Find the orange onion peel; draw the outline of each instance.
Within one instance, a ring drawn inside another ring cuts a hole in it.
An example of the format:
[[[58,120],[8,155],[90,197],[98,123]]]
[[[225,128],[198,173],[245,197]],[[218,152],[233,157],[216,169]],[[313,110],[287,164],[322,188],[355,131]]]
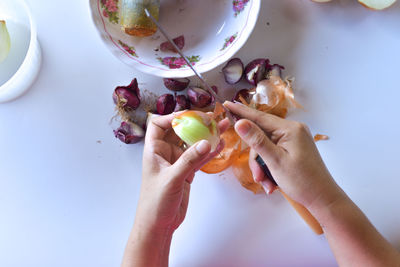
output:
[[[284,118],[287,116],[288,109],[292,107],[297,108],[303,108],[295,99],[292,87],[292,80],[288,79],[283,80],[278,76],[272,76],[268,79],[261,81],[257,84],[256,91],[250,104],[253,107],[260,111],[268,113]]]
[[[314,137],[314,140],[315,142],[323,140],[329,140],[329,136],[320,134],[316,134]]]
[[[323,234],[323,230],[320,224],[316,219],[310,212],[310,211],[301,204],[295,201],[279,188],[279,190],[284,197],[289,203],[303,219],[314,232],[315,234],[319,235]]]
[[[240,96],[238,97],[241,103],[247,106],[249,106],[249,104],[246,100],[242,95],[238,95]]]
[[[241,149],[241,139],[236,133],[233,127],[231,127],[223,133],[220,137],[225,142],[225,146],[223,150],[214,158],[202,167],[201,170],[202,171],[209,174],[213,174],[221,172],[230,167],[236,158],[239,157]]]
[[[246,148],[246,149],[242,151],[238,157],[233,161],[232,165],[232,169],[236,177],[243,187],[253,192],[254,194],[263,193],[265,192],[262,186],[254,181],[253,176],[251,170],[249,166],[249,156],[250,148]]]
[[[225,110],[220,102],[216,102],[214,110],[213,115],[212,115],[215,120],[219,121],[223,119],[224,118]]]

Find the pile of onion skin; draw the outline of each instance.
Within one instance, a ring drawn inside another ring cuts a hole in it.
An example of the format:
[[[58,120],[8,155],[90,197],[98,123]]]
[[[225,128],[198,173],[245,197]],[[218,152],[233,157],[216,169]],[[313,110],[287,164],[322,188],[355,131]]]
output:
[[[186,78],[181,79],[163,78],[165,87],[174,93],[160,95],[152,102],[147,98],[143,99],[135,78],[130,85],[115,88],[113,97],[118,113],[122,120],[120,127],[114,131],[115,136],[126,144],[136,143],[143,139],[148,119],[156,114],[165,115],[178,111],[187,110],[213,111],[213,119],[219,121],[225,118],[224,110],[219,103],[215,104],[215,100],[210,93],[198,86],[190,86],[190,80]],[[270,60],[261,58],[253,60],[245,66],[239,58],[234,58],[229,61],[222,70],[226,83],[234,85],[245,79],[251,88],[238,90],[231,101],[237,101],[252,108],[284,118],[286,117],[290,108],[302,108],[300,104],[295,100],[292,85],[293,79],[282,78],[283,67],[276,64],[270,64]],[[250,150],[237,134],[232,126],[219,137],[225,141],[225,146],[219,155],[203,166],[202,171],[211,174],[219,173],[231,167],[239,182],[247,189],[255,193],[265,192],[261,185],[255,183],[248,163]],[[139,120],[137,115],[139,106],[146,112],[147,118]],[[315,135],[315,141],[328,139],[326,135]],[[218,87],[212,86],[213,90],[218,94]],[[181,94],[185,89],[187,94]]]

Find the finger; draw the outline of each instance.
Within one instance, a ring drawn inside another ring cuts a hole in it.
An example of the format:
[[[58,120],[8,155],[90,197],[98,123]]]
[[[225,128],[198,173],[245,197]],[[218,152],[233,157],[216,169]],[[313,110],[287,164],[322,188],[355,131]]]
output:
[[[211,160],[217,156],[223,150],[225,145],[225,142],[222,138],[220,142],[217,146],[214,152],[208,154],[208,156],[203,159],[199,164],[199,165],[195,170],[196,173],[199,170],[206,164]],[[180,151],[179,153],[180,153],[178,157],[177,158],[181,156],[183,152]]]
[[[151,120],[148,125],[146,133],[146,140],[148,140],[163,139],[165,135],[167,130],[172,128],[172,127],[171,123],[174,118],[174,114],[168,114],[170,115],[156,117],[152,119]]]
[[[231,125],[229,121],[230,120],[226,118],[222,120],[218,123],[218,125],[220,133],[221,134],[225,132]]]
[[[280,155],[280,151],[278,147],[267,137],[264,131],[260,129],[257,125],[250,121],[246,119],[242,119],[235,123],[235,130],[242,139],[244,141],[257,153],[261,156],[266,163],[275,164],[278,160]]]
[[[211,147],[210,143],[206,140],[202,140],[187,149],[171,167],[172,169],[174,179],[178,182],[182,182],[188,177],[193,174],[196,170],[200,168],[204,160],[208,157],[210,153]]]
[[[223,150],[225,145],[225,141],[223,140],[221,140],[221,141],[218,145],[216,149],[213,153],[211,153],[201,162],[199,167],[194,171],[197,171],[201,169],[201,168],[211,160],[217,156]]]
[[[171,144],[178,146],[180,146],[181,145],[183,141],[178,137],[173,129],[168,129],[166,132],[164,137],[163,140],[168,143]]]
[[[186,186],[187,185],[191,185],[194,179],[195,175],[194,172],[193,174],[187,177],[185,181],[187,182],[183,184]],[[190,190],[190,187],[189,188]]]
[[[258,155],[255,151],[256,150],[251,149],[250,151],[249,158],[249,166],[253,175],[253,178],[256,183],[259,183],[266,178],[266,174],[263,171],[261,167],[257,162],[256,160],[255,160]]]
[[[174,113],[167,115],[155,117],[156,118],[151,119],[147,128],[146,135],[146,140],[149,140],[162,139],[165,137],[166,133],[168,133],[172,127],[171,123],[174,118],[182,112],[177,112],[179,113]]]
[[[255,159],[258,155],[255,151],[251,149],[250,151],[249,160],[249,166],[252,172],[255,182],[261,184],[267,194],[270,194],[277,189],[277,186],[269,179]]]
[[[230,123],[228,118],[224,118],[224,119],[219,122],[218,121],[218,126],[221,134],[227,130],[230,126]],[[212,119],[214,114],[213,112],[212,112],[207,112],[206,114],[210,116]]]
[[[225,101],[223,105],[233,113],[240,116],[242,118],[248,119],[252,121],[261,127],[265,131],[269,133],[283,128],[287,128],[288,122],[274,115],[259,111],[255,109],[251,108],[239,103],[235,103],[227,101]]]
[[[260,182],[261,186],[263,187],[265,191],[268,195],[273,193],[274,191],[278,189],[278,187],[269,179],[265,179]]]

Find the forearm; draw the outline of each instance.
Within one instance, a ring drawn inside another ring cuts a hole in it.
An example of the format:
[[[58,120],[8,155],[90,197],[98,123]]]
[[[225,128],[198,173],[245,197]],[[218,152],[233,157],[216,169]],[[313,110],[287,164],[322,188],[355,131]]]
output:
[[[152,231],[141,225],[136,222],[129,237],[129,239],[125,251],[121,267],[163,267],[168,266],[169,254],[172,237],[172,233],[168,232],[159,233]]]
[[[359,208],[344,194],[344,195],[324,208],[317,208],[312,211],[323,227],[325,235],[340,266],[400,266],[400,257],[399,253],[375,228]]]

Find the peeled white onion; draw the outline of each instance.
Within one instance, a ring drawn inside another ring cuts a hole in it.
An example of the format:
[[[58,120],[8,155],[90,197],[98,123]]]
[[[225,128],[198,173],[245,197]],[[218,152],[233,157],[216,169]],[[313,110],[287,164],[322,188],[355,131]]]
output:
[[[211,152],[214,152],[220,142],[220,135],[218,127],[217,122],[204,112],[190,110],[183,113],[175,117],[172,122],[172,127],[177,136],[181,138],[187,145],[191,146],[201,140],[209,140],[211,147]]]
[[[10,37],[6,26],[6,22],[2,20],[0,20],[0,63],[4,61],[7,57],[10,51],[11,43],[10,41]]]

